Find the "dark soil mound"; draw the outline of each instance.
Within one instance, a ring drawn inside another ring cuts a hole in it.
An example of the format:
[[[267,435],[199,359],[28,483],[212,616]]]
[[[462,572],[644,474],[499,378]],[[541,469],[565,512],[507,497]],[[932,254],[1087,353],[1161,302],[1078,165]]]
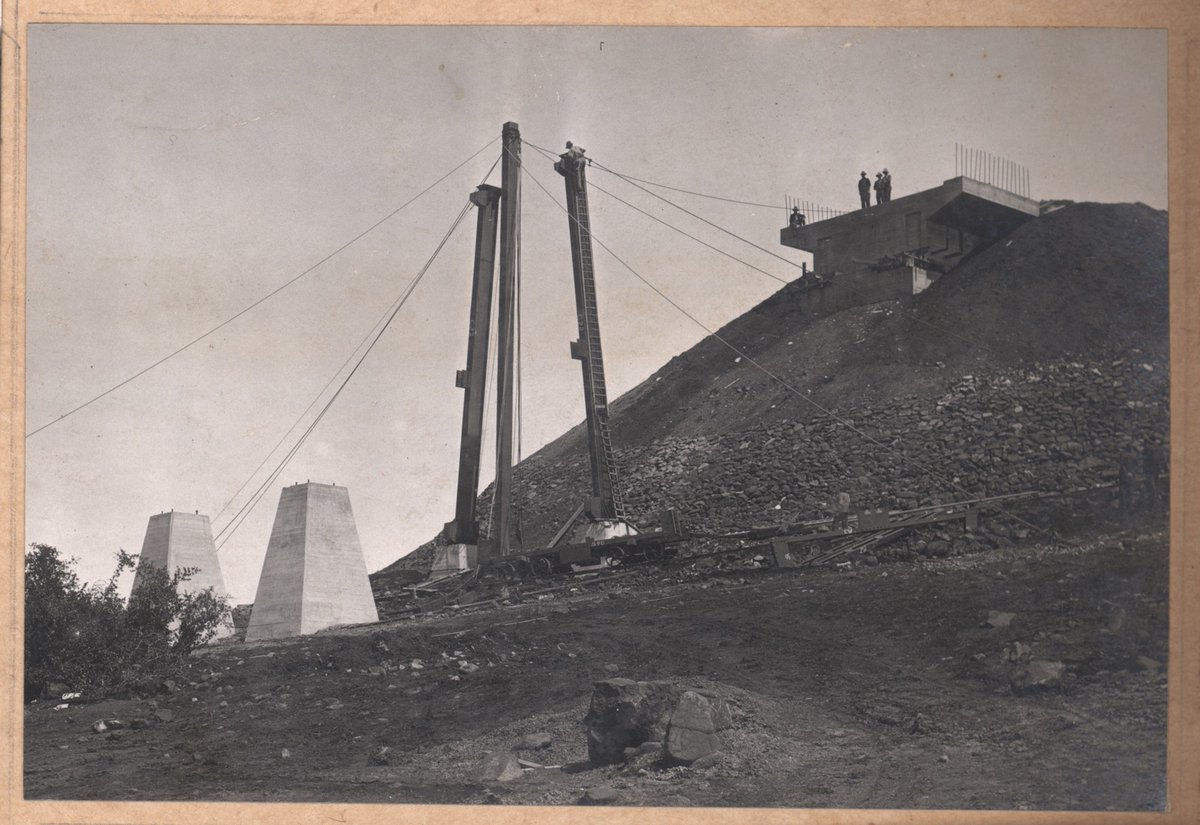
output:
[[[966,357],[986,356],[1008,364],[1072,355],[1080,357],[1104,348],[1140,348],[1165,355],[1168,335],[1168,269],[1167,214],[1142,205],[1074,204],[1030,222],[944,276],[913,302],[913,315],[904,320],[893,341],[876,340],[872,349],[877,352],[889,345],[904,343],[909,362],[940,360],[955,363]]]
[[[802,314],[788,286],[718,331],[718,336],[824,407],[842,408],[945,389],[963,369],[1011,366],[1027,362],[1138,350],[1165,358],[1168,341],[1168,258],[1166,213],[1138,204],[1084,204],[1072,204],[1032,221],[972,257],[909,300],[859,307],[821,319]],[[711,435],[743,428],[758,421],[821,414],[712,335],[677,357],[613,404],[614,442],[621,445],[642,445],[660,438]],[[581,448],[582,428],[576,428],[545,448],[546,457],[558,457]]]

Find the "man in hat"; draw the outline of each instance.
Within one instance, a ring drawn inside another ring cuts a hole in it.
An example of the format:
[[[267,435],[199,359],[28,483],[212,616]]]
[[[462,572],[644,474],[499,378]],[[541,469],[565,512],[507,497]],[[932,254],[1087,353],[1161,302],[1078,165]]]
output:
[[[873,185],[873,188],[875,192],[876,205],[879,205],[885,202],[884,197],[882,177],[882,172],[876,174],[876,178]]]
[[[791,214],[789,217],[789,228],[798,228],[804,226],[806,221],[805,215],[799,211],[799,208],[794,206]]]
[[[867,209],[870,205],[870,199],[871,183],[866,172],[862,170],[860,179],[858,182],[858,188],[862,209]]]
[[[587,162],[584,149],[567,140],[566,145],[566,152],[560,156],[560,161],[555,164],[555,170],[564,175],[573,174],[579,180],[581,171]]]
[[[890,202],[892,185],[891,177],[889,171],[885,168],[882,173],[882,178],[884,202]]]

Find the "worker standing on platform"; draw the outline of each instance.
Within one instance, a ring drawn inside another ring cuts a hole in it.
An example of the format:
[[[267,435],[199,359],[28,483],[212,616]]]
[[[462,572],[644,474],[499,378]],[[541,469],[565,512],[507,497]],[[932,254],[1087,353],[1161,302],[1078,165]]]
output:
[[[570,141],[566,141],[566,152],[562,158],[564,165],[563,173],[570,172],[574,174],[577,181],[580,180],[580,174],[584,166],[587,164],[588,160],[585,156],[585,149],[577,145],[575,145]]]
[[[866,172],[862,170],[861,176],[858,182],[858,188],[862,209],[867,209],[870,205],[870,201],[871,183]]]
[[[880,171],[876,176],[873,186],[875,193],[876,206],[885,202],[884,190],[883,187],[882,174]]]
[[[884,202],[890,202],[891,198],[892,182],[890,172],[885,168],[882,173],[882,178]]]
[[[799,208],[794,206],[791,214],[789,217],[789,227],[794,229],[804,226],[806,221],[805,215],[799,211]]]

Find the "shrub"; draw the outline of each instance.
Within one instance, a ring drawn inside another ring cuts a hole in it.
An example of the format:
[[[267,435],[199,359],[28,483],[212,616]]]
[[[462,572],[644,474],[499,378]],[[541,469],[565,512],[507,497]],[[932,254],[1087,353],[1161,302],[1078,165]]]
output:
[[[120,574],[135,567],[136,557],[120,550],[113,575],[103,584],[81,585],[74,571],[74,559],[63,559],[55,547],[35,543],[25,557],[25,700],[36,698],[50,684],[58,683],[70,689],[96,696],[151,685],[180,670],[193,649],[210,641],[229,620],[226,599],[215,597],[210,589],[195,593],[181,592],[180,585],[196,571],[182,568],[169,575],[163,568],[142,564],[137,589],[126,606],[117,589]]]

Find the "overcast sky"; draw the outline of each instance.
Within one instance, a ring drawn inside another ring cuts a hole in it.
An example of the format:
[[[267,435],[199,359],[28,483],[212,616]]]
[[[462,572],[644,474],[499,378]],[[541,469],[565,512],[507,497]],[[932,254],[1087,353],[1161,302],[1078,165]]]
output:
[[[1166,38],[1162,32],[1101,30],[576,29],[33,25],[29,33],[27,431],[34,430],[176,349],[330,254],[499,135],[502,123],[517,120],[526,140],[557,151],[570,138],[611,169],[679,187],[779,207],[771,210],[666,192],[671,199],[799,264],[808,257],[778,245],[785,195],[851,210],[859,171],[890,168],[897,197],[952,178],[956,141],[1010,158],[1031,168],[1034,197],[1166,205]],[[47,542],[78,558],[84,579],[105,578],[118,548],[138,552],[149,516],[171,508],[217,515],[411,279],[500,152],[496,142],[444,183],[290,287],[183,354],[27,440],[27,541]],[[474,223],[469,216],[325,419],[220,554],[226,583],[239,603],[253,600],[281,486],[308,479],[348,486],[369,570],[378,569],[428,539],[452,516],[462,396],[453,373],[464,366]],[[582,392],[567,343],[576,336],[566,217],[529,178],[523,189],[524,454],[583,419]],[[780,283],[730,261],[592,191],[593,232],[633,266],[709,326],[719,326],[769,295]],[[610,398],[631,387],[704,334],[598,249],[596,261]],[[787,264],[720,234],[594,168],[589,180],[788,281],[799,273]],[[527,145],[528,173],[562,201],[562,179]],[[276,462],[273,458],[215,525],[220,529]]]

